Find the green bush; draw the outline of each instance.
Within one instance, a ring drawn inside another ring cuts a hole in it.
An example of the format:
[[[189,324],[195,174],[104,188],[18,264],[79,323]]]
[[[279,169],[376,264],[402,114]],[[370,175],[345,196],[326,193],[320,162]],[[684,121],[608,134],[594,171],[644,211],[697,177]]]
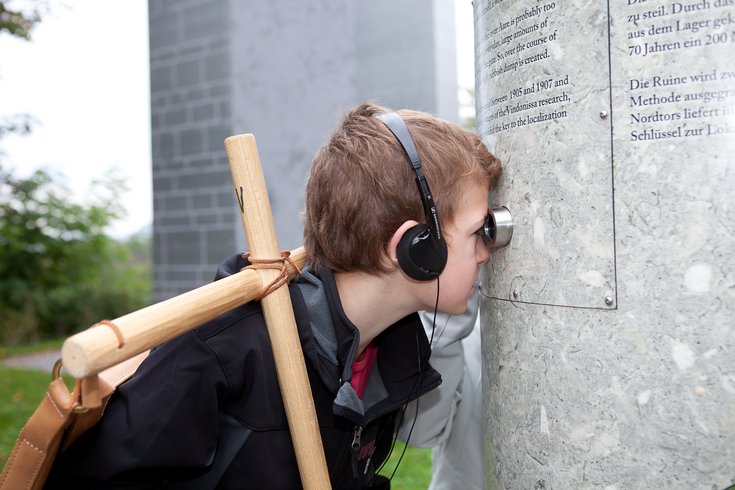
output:
[[[137,237],[126,243],[119,243],[105,234],[105,227],[124,213],[117,203],[118,189],[124,189],[122,182],[114,177],[94,185],[92,190],[93,204],[80,204],[68,198],[71,194],[58,177],[54,179],[47,172],[37,171],[27,178],[18,178],[0,165],[0,286],[0,343],[8,345],[61,337],[87,327],[103,318],[114,318],[147,305],[151,296],[150,253],[140,254],[150,242],[145,238]]]

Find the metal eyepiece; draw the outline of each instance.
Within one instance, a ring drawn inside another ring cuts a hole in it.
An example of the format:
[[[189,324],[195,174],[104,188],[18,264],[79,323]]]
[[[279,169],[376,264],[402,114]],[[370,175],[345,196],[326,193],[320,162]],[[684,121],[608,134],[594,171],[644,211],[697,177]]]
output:
[[[503,206],[490,209],[487,216],[484,226],[484,232],[487,243],[490,248],[501,248],[506,246],[511,242],[513,231],[513,222],[512,215],[507,207]]]

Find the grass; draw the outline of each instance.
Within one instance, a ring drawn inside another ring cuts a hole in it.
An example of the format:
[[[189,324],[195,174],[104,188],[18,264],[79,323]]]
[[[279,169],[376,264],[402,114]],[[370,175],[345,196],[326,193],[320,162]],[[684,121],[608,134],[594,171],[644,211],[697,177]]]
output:
[[[51,374],[47,371],[23,369],[10,367],[0,363],[0,467],[4,467],[5,463],[22,428],[42,400],[51,381]],[[56,339],[32,344],[7,347],[0,345],[0,359],[22,355],[27,355],[52,350],[59,350],[64,339]],[[72,386],[73,380],[64,376],[68,386]]]
[[[425,490],[428,486],[431,479],[431,450],[429,449],[408,446],[391,482],[391,490]],[[379,473],[390,478],[403,451],[405,445],[397,441],[392,454]]]
[[[64,339],[57,339],[55,340],[47,340],[32,344],[12,346],[8,347],[0,346],[0,359],[10,357],[22,355],[26,355],[51,350],[60,350]]]
[[[51,376],[49,372],[13,368],[0,364],[0,415],[0,468],[4,465],[21,430],[42,399],[51,380]]]

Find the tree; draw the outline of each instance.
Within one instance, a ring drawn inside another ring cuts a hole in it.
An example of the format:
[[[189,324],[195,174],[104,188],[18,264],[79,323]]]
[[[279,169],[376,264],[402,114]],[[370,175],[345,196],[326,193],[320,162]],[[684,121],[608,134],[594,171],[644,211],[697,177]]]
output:
[[[124,212],[116,203],[116,195],[124,185],[113,176],[106,181],[94,184],[93,193],[98,195],[94,204],[78,204],[69,198],[70,193],[59,179],[39,170],[26,179],[17,177],[0,164],[0,279],[0,341],[8,344],[66,335],[82,327],[86,327],[103,318],[113,318],[147,305],[150,295],[149,264],[132,261],[129,247],[112,239],[105,234],[105,227]]]
[[[0,0],[0,36],[4,33],[30,41],[32,28],[41,20],[41,12],[48,9],[46,2],[38,2],[34,3],[32,8],[10,8],[11,1]],[[0,118],[0,138],[6,134],[12,132],[22,134],[29,133],[34,120],[31,116],[24,114],[17,114],[9,117],[7,116]],[[26,7],[30,6],[26,2]]]
[[[105,227],[124,213],[116,198],[126,188],[121,180],[113,175],[93,185],[91,192],[96,197],[92,204],[81,204],[72,200],[61,178],[39,170],[26,178],[17,177],[0,160],[0,343],[11,344],[68,334],[104,318],[113,318],[145,306],[150,300],[151,289],[150,266],[150,238],[136,236],[127,243],[120,243],[105,235]],[[24,8],[10,8],[11,1],[0,0],[0,35],[5,34],[29,40],[32,28],[41,20],[41,12],[49,9],[46,1],[23,2]],[[0,118],[0,139],[9,133],[21,134],[30,132],[33,119],[26,114]]]
[[[32,9],[14,8],[8,6],[13,2],[0,0],[0,33],[6,32],[13,36],[20,37],[29,40],[32,28],[41,20],[41,9],[46,7],[45,2],[41,3],[36,3]]]

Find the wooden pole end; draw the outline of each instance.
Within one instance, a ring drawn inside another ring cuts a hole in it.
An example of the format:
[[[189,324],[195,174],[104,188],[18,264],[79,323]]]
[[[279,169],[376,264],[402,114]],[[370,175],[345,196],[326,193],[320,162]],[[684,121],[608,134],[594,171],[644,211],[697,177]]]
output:
[[[72,376],[78,379],[83,378],[89,374],[91,362],[89,358],[89,351],[85,348],[83,344],[78,341],[78,334],[66,339],[62,345],[61,356],[64,369]]]

